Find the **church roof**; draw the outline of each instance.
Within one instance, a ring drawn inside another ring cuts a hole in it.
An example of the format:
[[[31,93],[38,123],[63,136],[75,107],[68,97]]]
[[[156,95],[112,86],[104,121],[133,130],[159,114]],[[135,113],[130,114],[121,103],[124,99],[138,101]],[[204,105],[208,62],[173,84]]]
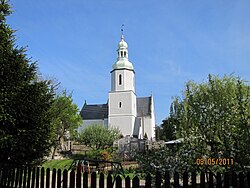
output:
[[[81,116],[83,120],[98,119],[104,119],[108,118],[108,104],[96,104],[90,105],[84,104],[84,105],[80,113]],[[152,96],[148,97],[137,97],[137,117],[140,117],[147,116],[151,114],[151,104]]]
[[[81,116],[83,120],[96,119],[104,119],[108,118],[108,104],[98,104],[90,105],[84,104],[84,105],[80,113]]]
[[[151,104],[152,96],[148,97],[137,97],[137,117],[141,117],[150,115],[151,113]]]

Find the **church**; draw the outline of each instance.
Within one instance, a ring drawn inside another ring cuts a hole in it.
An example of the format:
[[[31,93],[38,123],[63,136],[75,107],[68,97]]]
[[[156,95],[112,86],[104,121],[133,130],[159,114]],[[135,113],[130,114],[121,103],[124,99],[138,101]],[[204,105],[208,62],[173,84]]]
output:
[[[109,93],[109,97],[107,103],[103,104],[89,104],[85,101],[80,113],[83,120],[83,125],[77,130],[80,131],[86,127],[95,124],[100,124],[108,128],[116,127],[120,130],[123,136],[127,136],[134,137],[141,139],[146,138],[151,140],[155,140],[155,122],[154,105],[153,96],[145,97],[137,97],[135,91],[135,72],[132,64],[128,58],[128,44],[124,41],[124,36],[122,33],[121,40],[118,45],[117,54],[118,55],[116,63],[113,64],[111,72],[111,89]]]

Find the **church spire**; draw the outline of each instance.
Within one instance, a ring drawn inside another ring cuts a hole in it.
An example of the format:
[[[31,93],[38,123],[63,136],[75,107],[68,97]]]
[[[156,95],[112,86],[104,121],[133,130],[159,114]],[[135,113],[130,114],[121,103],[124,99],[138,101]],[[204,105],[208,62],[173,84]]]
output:
[[[117,54],[118,55],[116,63],[112,66],[113,70],[118,69],[124,69],[124,68],[126,69],[133,70],[133,66],[131,62],[129,62],[128,57],[128,44],[125,42],[124,37],[124,33],[123,26],[125,25],[122,25],[121,32],[121,39],[118,45]]]
[[[121,28],[121,41],[119,43],[118,48],[117,52],[118,50],[118,59],[116,60],[124,59],[128,59],[128,46],[124,39],[124,28],[123,30],[124,25],[124,23]]]

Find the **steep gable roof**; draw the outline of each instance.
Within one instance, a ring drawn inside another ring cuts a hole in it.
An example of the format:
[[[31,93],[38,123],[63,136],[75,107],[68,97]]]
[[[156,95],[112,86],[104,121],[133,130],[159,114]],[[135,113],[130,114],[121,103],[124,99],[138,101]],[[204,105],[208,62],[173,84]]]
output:
[[[100,104],[88,105],[85,103],[80,113],[81,116],[83,120],[96,119],[104,119],[108,118],[108,104]]]
[[[137,97],[137,117],[141,117],[151,115],[151,104],[152,96],[148,97]]]

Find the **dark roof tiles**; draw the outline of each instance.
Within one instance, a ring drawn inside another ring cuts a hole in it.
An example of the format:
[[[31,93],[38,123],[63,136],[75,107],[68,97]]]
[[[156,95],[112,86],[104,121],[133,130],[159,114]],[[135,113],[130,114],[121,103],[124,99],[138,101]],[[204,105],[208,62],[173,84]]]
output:
[[[83,120],[94,119],[104,119],[108,118],[108,104],[101,104],[89,105],[85,104],[82,109],[80,113],[81,116]]]
[[[80,113],[81,116],[83,120],[98,119],[104,119],[108,118],[108,104],[100,104],[88,105],[85,103]],[[151,114],[151,110],[152,96],[148,97],[137,97],[137,117],[149,116]]]
[[[149,97],[137,97],[137,117],[141,117],[150,115],[151,113],[151,102],[152,98],[151,96]]]

